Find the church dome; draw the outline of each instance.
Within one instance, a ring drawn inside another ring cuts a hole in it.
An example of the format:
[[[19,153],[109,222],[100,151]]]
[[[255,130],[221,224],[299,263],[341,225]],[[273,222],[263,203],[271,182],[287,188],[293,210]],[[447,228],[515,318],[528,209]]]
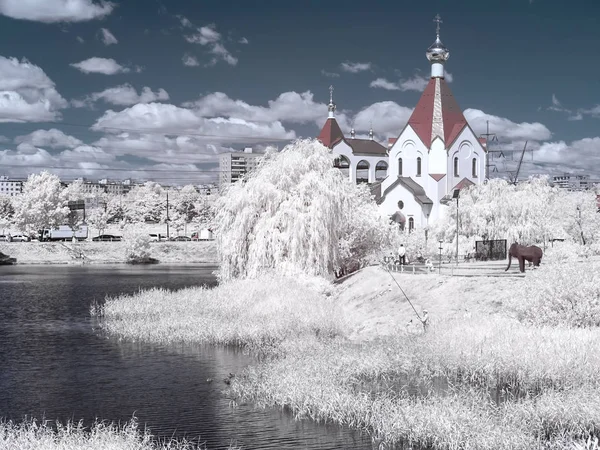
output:
[[[438,35],[434,43],[427,49],[426,56],[429,61],[433,63],[438,62],[443,63],[449,59],[450,52],[441,41]]]

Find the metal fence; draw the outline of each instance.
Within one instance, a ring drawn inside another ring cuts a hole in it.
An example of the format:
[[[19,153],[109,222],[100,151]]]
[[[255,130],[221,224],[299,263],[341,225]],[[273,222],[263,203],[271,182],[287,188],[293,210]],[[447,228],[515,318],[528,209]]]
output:
[[[475,254],[475,259],[479,261],[497,260],[501,260],[506,259],[507,255],[507,240],[485,240],[483,241],[476,241]]]

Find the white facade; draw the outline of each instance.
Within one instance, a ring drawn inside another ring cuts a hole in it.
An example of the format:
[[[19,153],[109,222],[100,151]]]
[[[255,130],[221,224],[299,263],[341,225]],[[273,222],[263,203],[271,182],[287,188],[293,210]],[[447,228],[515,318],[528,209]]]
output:
[[[220,155],[220,172],[219,183],[221,187],[239,180],[243,178],[248,173],[255,170],[264,154],[260,153],[253,153],[251,148],[247,148],[242,152],[224,153]]]
[[[364,182],[373,183],[377,181],[382,180],[387,176],[388,170],[388,154],[360,153],[354,150],[349,144],[356,143],[360,140],[352,139],[347,140],[342,140],[333,146],[332,150],[332,154],[339,158],[336,162],[339,167],[348,171],[348,176],[351,181],[355,183],[363,181]],[[380,146],[382,151],[385,152],[385,148],[379,144],[372,142]],[[365,144],[365,140],[361,140],[360,144]],[[369,147],[376,147],[372,145]]]
[[[6,176],[0,176],[0,195],[9,196],[16,196],[22,194],[22,188],[23,182],[16,180],[11,180]]]
[[[441,41],[439,35],[440,17],[435,17],[438,24],[436,41],[428,48],[426,55],[431,64],[431,78],[407,124],[389,150],[389,166],[388,177],[381,183],[380,206],[383,212],[409,228],[426,227],[446,215],[448,202],[452,200],[453,191],[474,184],[483,184],[486,172],[487,153],[480,140],[469,126],[453,96],[444,78],[444,64],[448,59],[450,53]]]
[[[381,189],[382,200],[380,206],[386,215],[391,215],[398,211],[398,202],[402,201],[405,206],[401,210],[408,222],[409,218],[413,218],[415,227],[422,227],[430,225],[436,220],[444,216],[446,209],[442,201],[452,196],[453,189],[465,179],[474,184],[482,184],[485,174],[486,152],[470,127],[467,125],[447,150],[441,137],[432,141],[431,148],[426,147],[410,125],[407,125],[396,142],[392,146],[389,152],[390,169],[388,177],[382,182]],[[422,188],[424,194],[431,202],[417,200],[419,192],[415,192],[409,180],[399,181],[399,177],[408,178]]]

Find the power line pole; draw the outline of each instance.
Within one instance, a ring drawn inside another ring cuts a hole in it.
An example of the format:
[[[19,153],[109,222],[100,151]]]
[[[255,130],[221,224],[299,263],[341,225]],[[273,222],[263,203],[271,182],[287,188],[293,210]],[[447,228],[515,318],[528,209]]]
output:
[[[489,146],[490,138],[491,136],[491,142],[499,142],[495,133],[489,133],[489,121],[486,121],[486,132],[479,137],[485,137],[486,141],[486,153],[485,176],[485,180],[489,180],[489,168],[491,167],[490,160],[490,151]]]
[[[169,239],[170,238],[169,233],[169,201],[168,190],[166,193],[166,215],[167,233],[167,239]]]

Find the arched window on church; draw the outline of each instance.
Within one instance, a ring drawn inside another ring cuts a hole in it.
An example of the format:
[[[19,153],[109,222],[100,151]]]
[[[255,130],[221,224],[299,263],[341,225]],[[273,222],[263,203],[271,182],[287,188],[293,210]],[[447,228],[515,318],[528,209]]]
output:
[[[398,161],[398,176],[402,176],[403,168],[403,163],[402,158],[399,158]]]
[[[417,157],[417,165],[416,176],[421,176],[421,157]]]
[[[454,160],[454,177],[459,177],[459,161],[458,157],[455,157]]]
[[[478,159],[474,158],[472,160],[472,176],[473,178],[477,178],[477,160]]]
[[[409,233],[413,231],[414,231],[414,218],[412,217],[410,217],[408,221],[408,229]]]

